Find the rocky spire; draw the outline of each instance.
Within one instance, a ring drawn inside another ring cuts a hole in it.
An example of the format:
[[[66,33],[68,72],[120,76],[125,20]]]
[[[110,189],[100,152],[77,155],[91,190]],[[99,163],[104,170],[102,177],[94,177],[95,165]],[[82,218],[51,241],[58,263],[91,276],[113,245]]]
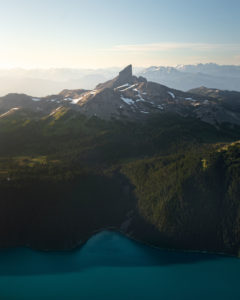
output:
[[[128,65],[128,66],[123,69],[123,70],[119,72],[119,75],[115,78],[104,83],[97,85],[96,89],[111,88],[115,88],[122,85],[127,83],[131,84],[135,82],[136,81],[136,77],[132,75],[132,65]]]
[[[131,82],[132,78],[132,65],[129,65],[121,71],[120,70],[119,75],[118,77],[120,82],[126,82],[124,83]]]

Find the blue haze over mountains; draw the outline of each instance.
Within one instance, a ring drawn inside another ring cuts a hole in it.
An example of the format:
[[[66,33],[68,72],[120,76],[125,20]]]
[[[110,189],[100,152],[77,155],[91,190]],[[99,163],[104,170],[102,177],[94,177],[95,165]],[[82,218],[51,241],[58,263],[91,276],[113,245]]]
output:
[[[49,94],[59,93],[62,89],[78,89],[76,88],[92,89],[100,82],[104,82],[116,76],[121,68],[114,68],[96,69],[72,69],[68,68],[44,69],[20,69],[0,70],[0,97],[10,93],[24,93],[36,96],[45,96]],[[173,88],[185,91],[202,86],[224,90],[231,90],[240,91],[240,66],[230,65],[221,65],[210,63],[209,64],[187,65],[180,65],[176,67],[154,66],[146,68],[135,67],[134,73],[139,76],[143,76],[150,81],[154,81]]]
[[[220,65],[209,63],[210,64],[187,65],[182,65],[175,67],[151,67],[143,70],[141,75],[146,77],[150,81],[154,81],[173,88],[182,90],[186,91],[190,89],[202,86],[209,88],[215,88],[223,90],[231,90],[240,91],[240,66]]]

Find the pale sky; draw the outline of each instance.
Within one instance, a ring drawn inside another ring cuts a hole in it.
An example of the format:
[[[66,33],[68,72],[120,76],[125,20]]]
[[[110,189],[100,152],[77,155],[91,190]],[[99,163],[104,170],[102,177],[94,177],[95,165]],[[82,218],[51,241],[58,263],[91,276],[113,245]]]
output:
[[[117,66],[121,67],[131,63],[135,66],[167,65],[172,66],[179,64],[189,64],[215,62],[221,64],[233,64],[240,65],[240,0],[234,0],[104,0],[7,0],[0,0],[0,68],[20,67],[27,68],[44,68],[59,67],[82,68],[93,68]]]

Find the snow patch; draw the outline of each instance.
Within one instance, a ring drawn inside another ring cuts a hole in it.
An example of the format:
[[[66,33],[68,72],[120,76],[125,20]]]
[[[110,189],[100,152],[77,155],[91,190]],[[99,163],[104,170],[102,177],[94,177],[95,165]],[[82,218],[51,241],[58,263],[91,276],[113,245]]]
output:
[[[140,101],[146,102],[145,98],[144,100],[139,90],[136,89],[136,90],[138,94],[137,97],[138,95],[138,99],[136,100],[137,102]]]
[[[73,104],[77,104],[79,101],[83,99],[83,97],[79,97],[81,98],[74,99],[71,101]]]
[[[32,98],[32,102],[33,101],[37,102],[41,100],[40,98]]]
[[[68,101],[72,103],[72,104],[76,104],[81,100],[82,100],[83,97],[75,98],[75,99],[68,97],[69,98],[64,98],[65,101]]]
[[[121,89],[129,86],[129,84],[127,82],[126,84],[116,87],[115,90]]]
[[[140,112],[143,113],[148,114],[150,112],[142,111]]]
[[[121,98],[125,103],[129,105],[133,105],[135,103],[132,99],[123,97],[122,95]]]
[[[132,85],[122,90],[119,91],[122,92],[126,91],[130,89],[132,89],[137,85],[135,84],[133,85]]]
[[[169,90],[168,93],[174,100],[176,97],[174,94],[175,93],[170,92]]]

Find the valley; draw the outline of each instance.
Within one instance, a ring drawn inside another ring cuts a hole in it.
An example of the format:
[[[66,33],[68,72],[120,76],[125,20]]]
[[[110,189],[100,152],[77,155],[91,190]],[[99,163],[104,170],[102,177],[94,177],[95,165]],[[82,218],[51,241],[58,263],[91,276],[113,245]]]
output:
[[[238,94],[228,100],[228,93],[219,98],[214,91],[194,90],[187,93],[171,89],[132,75],[132,67],[128,66],[116,78],[98,86],[92,91],[80,90],[65,90],[58,95],[36,98],[26,95],[10,94],[0,99],[0,221],[0,248],[24,246],[42,250],[69,250],[81,245],[95,233],[105,228],[112,228],[142,242],[161,247],[190,250],[200,250],[238,255],[240,239],[239,169],[240,149],[240,138]]]

